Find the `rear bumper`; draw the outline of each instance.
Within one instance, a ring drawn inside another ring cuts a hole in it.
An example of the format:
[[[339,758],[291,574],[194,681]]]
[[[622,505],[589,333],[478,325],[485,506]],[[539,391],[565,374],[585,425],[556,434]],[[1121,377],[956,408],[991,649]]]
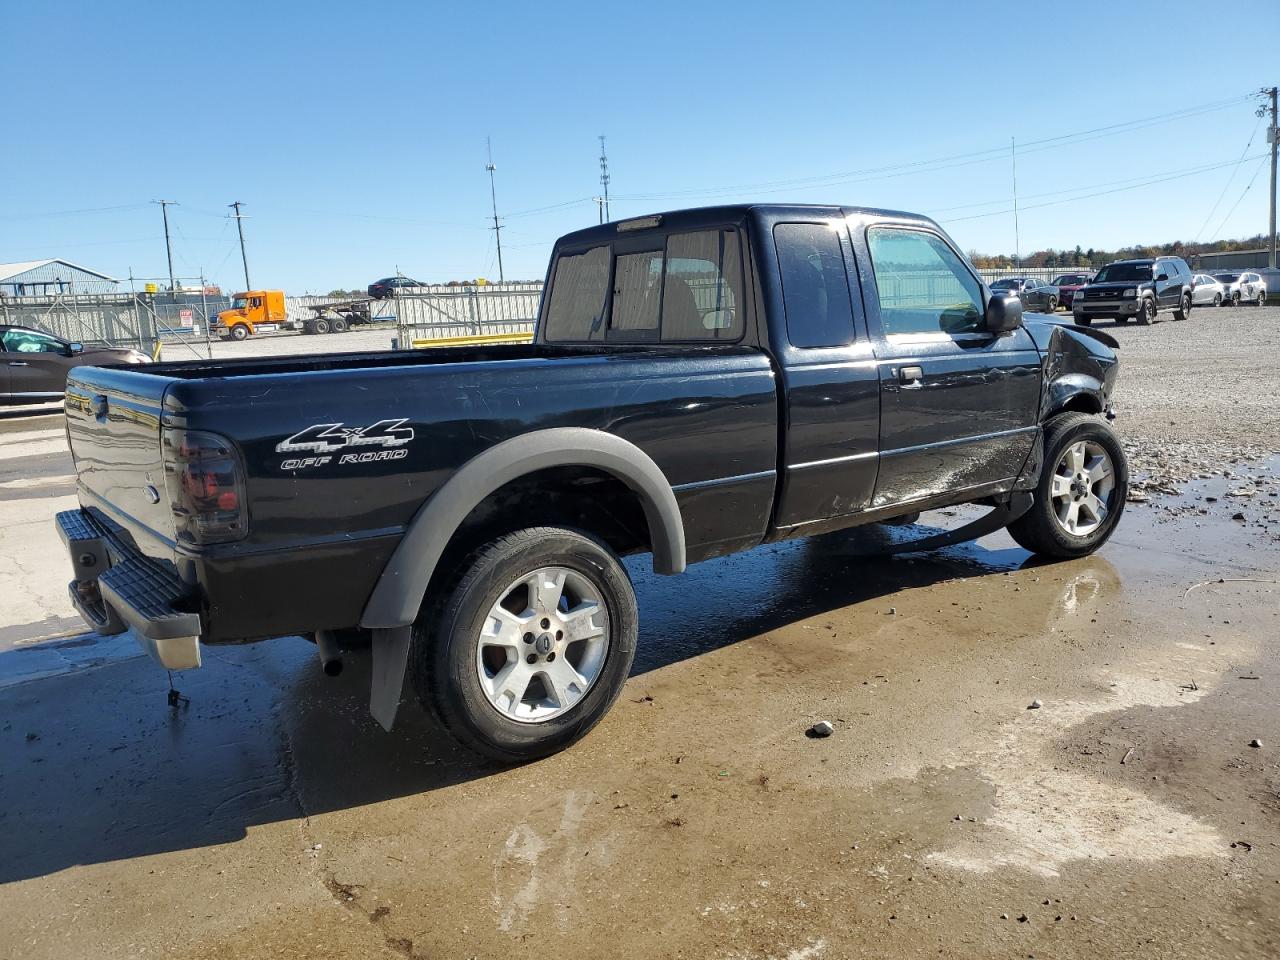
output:
[[[101,517],[82,509],[60,512],[56,518],[59,533],[68,550],[74,576],[68,587],[71,601],[88,625],[101,634],[131,633],[144,651],[168,670],[182,670],[201,666],[200,646],[201,622],[199,614],[190,610],[191,595],[172,566],[143,555]]]

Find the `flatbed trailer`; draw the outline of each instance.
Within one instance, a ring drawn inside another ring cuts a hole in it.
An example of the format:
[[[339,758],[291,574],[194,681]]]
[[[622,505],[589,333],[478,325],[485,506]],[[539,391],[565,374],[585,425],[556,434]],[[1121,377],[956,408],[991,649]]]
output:
[[[374,319],[373,304],[378,301],[367,297],[322,304],[308,305],[306,309],[312,311],[312,316],[302,321],[302,331],[306,334],[344,333],[353,326],[371,323]]]

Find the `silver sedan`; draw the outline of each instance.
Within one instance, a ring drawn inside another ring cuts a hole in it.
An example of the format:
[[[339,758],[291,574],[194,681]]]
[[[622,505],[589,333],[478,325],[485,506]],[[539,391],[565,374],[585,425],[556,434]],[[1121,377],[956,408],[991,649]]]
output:
[[[1213,277],[1205,274],[1195,274],[1192,279],[1192,299],[1193,305],[1210,304],[1216,306],[1221,305],[1226,295],[1226,290],[1222,283]]]

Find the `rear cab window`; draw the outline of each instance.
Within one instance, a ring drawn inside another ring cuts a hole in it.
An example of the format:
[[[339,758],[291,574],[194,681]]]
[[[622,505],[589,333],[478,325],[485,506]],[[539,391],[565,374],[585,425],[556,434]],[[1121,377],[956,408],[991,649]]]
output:
[[[544,320],[546,341],[555,343],[610,342],[737,342],[744,334],[742,245],[736,228],[717,228],[660,235],[638,240],[643,249],[636,249],[636,241],[627,237],[624,250],[615,249],[618,241],[603,243],[586,250],[561,252],[556,259]]]

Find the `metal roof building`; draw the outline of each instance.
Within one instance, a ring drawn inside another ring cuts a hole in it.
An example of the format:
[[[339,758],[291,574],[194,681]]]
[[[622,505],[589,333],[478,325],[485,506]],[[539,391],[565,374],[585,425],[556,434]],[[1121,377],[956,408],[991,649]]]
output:
[[[50,296],[62,293],[109,293],[115,290],[118,280],[61,259],[43,259],[23,262],[0,264],[0,295],[13,297],[28,296]]]

